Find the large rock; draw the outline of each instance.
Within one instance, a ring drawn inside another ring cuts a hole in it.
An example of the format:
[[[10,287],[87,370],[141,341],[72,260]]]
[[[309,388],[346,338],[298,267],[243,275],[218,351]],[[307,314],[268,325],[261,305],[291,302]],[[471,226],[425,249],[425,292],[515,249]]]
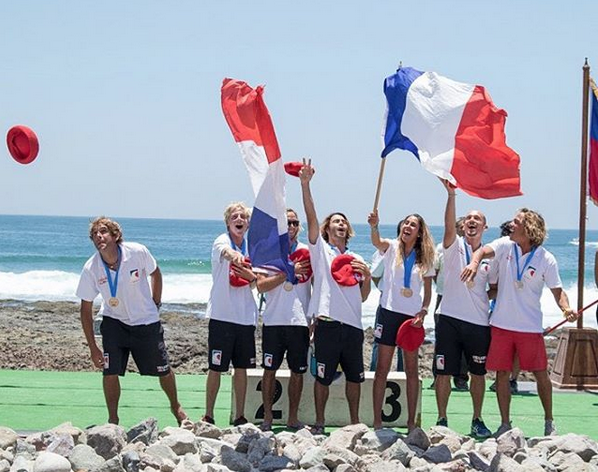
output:
[[[497,453],[492,460],[490,465],[489,472],[523,472],[523,470],[519,463],[510,457],[502,453]]]
[[[430,447],[431,443],[430,439],[422,429],[417,427],[410,431],[408,435],[404,440],[406,444],[415,446],[425,451]]]
[[[17,443],[18,437],[15,431],[9,428],[0,426],[0,449],[7,449],[10,447],[15,447]]]
[[[580,471],[585,469],[585,463],[581,457],[575,453],[569,452],[570,453],[565,453],[561,451],[557,451],[552,455],[550,456],[549,461],[554,466],[560,471]]]
[[[293,466],[292,462],[287,458],[283,456],[273,456],[269,455],[264,457],[259,464],[259,470],[262,472],[272,472],[280,470],[289,468]]]
[[[125,472],[121,464],[120,457],[116,456],[106,461],[102,466],[97,469],[92,472]],[[146,470],[145,472],[151,472]]]
[[[369,427],[364,424],[356,424],[354,425],[349,425],[332,432],[328,438],[324,441],[323,445],[325,448],[334,447],[345,449],[353,450],[358,440],[365,434],[369,432]]]
[[[248,460],[246,454],[237,451],[231,447],[226,446],[221,449],[220,463],[228,468],[233,471],[240,472],[250,472],[252,468],[251,464]]]
[[[520,450],[525,448],[527,444],[523,433],[521,429],[517,428],[512,429],[502,434],[497,440],[497,452],[512,457]]]
[[[33,472],[34,462],[33,460],[30,460],[23,456],[17,455],[10,469],[11,472]]]
[[[369,431],[360,438],[355,448],[356,454],[358,447],[361,451],[365,451],[359,455],[372,451],[376,451],[380,452],[385,450],[397,441],[397,440],[403,436],[389,428],[386,428],[374,431]]]
[[[321,447],[314,447],[306,452],[301,459],[299,463],[302,469],[309,469],[323,464],[323,460],[327,453],[325,449]]]
[[[61,434],[66,434],[70,435],[73,439],[75,445],[80,444],[86,444],[87,438],[86,433],[81,429],[73,426],[71,422],[65,422],[54,428],[49,431],[50,433]]]
[[[450,450],[444,443],[439,445],[431,446],[425,452],[422,457],[427,460],[436,464],[448,462],[452,461],[452,455]]]
[[[71,464],[73,470],[93,470],[100,467],[105,463],[105,459],[98,455],[93,448],[86,444],[78,444],[73,449],[68,457],[68,459]]]
[[[487,459],[476,451],[470,451],[467,453],[471,466],[475,469],[484,472],[488,471],[490,467],[490,462],[486,460]]]
[[[255,465],[261,462],[264,457],[269,454],[273,453],[276,445],[275,437],[270,434],[259,437],[250,443],[247,452],[247,457],[250,462]]]
[[[566,434],[560,438],[558,449],[564,453],[571,452],[575,453],[581,457],[585,462],[589,462],[592,457],[598,454],[598,446],[596,442],[589,438],[590,437],[574,434]]]
[[[73,438],[70,434],[66,433],[54,433],[51,438],[50,442],[47,446],[46,451],[50,452],[66,457],[69,455],[75,446]]]
[[[165,445],[161,443],[156,443],[147,448],[144,452],[152,456],[168,460],[176,464],[179,462],[180,458],[172,449]]]
[[[382,453],[382,459],[389,461],[398,461],[406,467],[409,467],[410,463],[412,459],[415,455],[415,453],[402,439],[398,439],[397,441],[388,448]]]
[[[205,422],[202,421],[195,423],[193,430],[194,434],[199,437],[204,437],[216,439],[220,438],[222,434],[222,430],[215,425]]]
[[[125,430],[120,426],[112,424],[106,424],[104,425],[97,426],[90,428],[87,432],[87,442],[96,452],[98,454],[107,460],[112,458],[119,454],[122,449],[126,444],[126,439],[127,439]]]
[[[158,437],[158,423],[156,418],[150,417],[134,426],[127,432],[127,441],[130,443],[139,441],[147,445],[154,443]]]
[[[71,464],[65,457],[51,452],[44,452],[39,453],[34,463],[33,472],[71,472]]]
[[[174,428],[169,431],[169,434],[162,437],[158,443],[158,444],[162,444],[170,448],[178,455],[184,455],[188,453],[193,453],[197,452],[196,437],[191,431],[179,428]]]
[[[189,453],[185,455],[179,463],[174,470],[174,472],[201,472],[208,467],[202,463],[197,455]]]

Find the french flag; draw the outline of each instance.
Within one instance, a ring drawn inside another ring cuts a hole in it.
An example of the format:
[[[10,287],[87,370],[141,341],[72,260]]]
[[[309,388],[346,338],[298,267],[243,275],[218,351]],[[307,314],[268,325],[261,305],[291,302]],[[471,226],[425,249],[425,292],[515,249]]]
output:
[[[589,169],[588,174],[590,199],[592,200],[594,204],[598,205],[598,89],[592,80],[591,84],[593,93],[591,93],[591,110],[590,133],[590,146]]]
[[[521,195],[520,184],[519,155],[506,145],[505,124],[507,113],[495,106],[484,87],[457,82],[432,72],[422,72],[409,67],[399,68],[395,74],[385,79],[384,90],[387,101],[387,112],[383,132],[384,141],[383,158],[395,149],[403,149],[411,152],[418,158],[425,169],[434,174],[449,181],[472,196],[493,199]]]
[[[268,268],[285,272],[289,281],[294,281],[294,271],[289,259],[289,244],[285,197],[285,173],[280,151],[271,118],[263,99],[263,86],[258,86],[255,90],[243,81],[225,78],[221,88],[221,103],[224,116],[236,142],[239,146],[243,159],[248,170],[255,197],[255,201],[248,232],[248,250],[252,266]]]

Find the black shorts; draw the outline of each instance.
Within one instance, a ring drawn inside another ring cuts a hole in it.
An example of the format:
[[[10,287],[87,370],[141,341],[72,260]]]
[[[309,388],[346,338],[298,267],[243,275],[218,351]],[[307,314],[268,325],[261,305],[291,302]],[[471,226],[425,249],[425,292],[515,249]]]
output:
[[[159,321],[148,325],[129,326],[118,320],[104,316],[100,328],[104,357],[104,375],[117,375],[124,376],[129,358],[129,353],[131,353],[141,375],[166,376],[170,371],[168,356],[163,336],[163,327]]]
[[[316,380],[323,385],[327,386],[332,383],[339,363],[347,381],[357,383],[364,382],[363,353],[363,343],[364,337],[363,330],[337,321],[323,321],[318,319],[315,324],[314,341],[316,364]]]
[[[396,336],[400,327],[404,322],[413,320],[413,317],[400,313],[388,310],[380,306],[378,306],[376,318],[376,323],[374,329],[374,341],[379,344],[396,347]]]
[[[235,368],[255,368],[256,364],[255,360],[256,356],[255,341],[255,326],[251,325],[242,325],[234,323],[210,319],[209,323],[208,340],[208,355],[209,369],[218,372],[224,372],[228,371],[230,362]]]
[[[287,363],[291,371],[298,374],[304,374],[307,370],[307,359],[309,344],[309,328],[302,326],[263,326],[262,333],[262,344],[263,358],[262,367],[266,370],[279,370],[286,352]]]
[[[485,366],[490,343],[490,327],[475,324],[440,314],[436,329],[436,340],[434,362],[437,374],[444,375],[460,375],[461,357],[464,353],[469,372],[475,375],[485,375],[487,371]]]

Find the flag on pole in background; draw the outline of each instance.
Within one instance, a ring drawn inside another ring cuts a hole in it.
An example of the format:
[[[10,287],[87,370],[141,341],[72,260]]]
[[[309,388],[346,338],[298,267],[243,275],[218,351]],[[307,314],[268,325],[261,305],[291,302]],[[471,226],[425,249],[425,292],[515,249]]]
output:
[[[598,205],[598,89],[593,80],[590,80],[592,93],[591,94],[591,109],[590,132],[590,151],[588,176],[589,186],[589,195],[594,204]]]
[[[416,156],[426,170],[449,181],[472,196],[493,199],[521,195],[520,184],[519,155],[507,146],[504,128],[507,115],[505,111],[496,107],[484,87],[456,82],[432,72],[422,72],[409,67],[399,68],[395,74],[385,79],[384,90],[387,101],[387,112],[383,132],[384,141],[383,158],[395,149],[408,150]]]
[[[283,164],[271,118],[263,99],[263,86],[258,86],[255,90],[243,81],[225,78],[221,88],[221,103],[224,116],[236,142],[239,146],[249,174],[255,197],[255,201],[248,232],[248,250],[252,266],[269,268],[285,272],[288,280],[292,281],[294,277],[293,267],[288,260],[289,244],[285,197],[285,178]]]

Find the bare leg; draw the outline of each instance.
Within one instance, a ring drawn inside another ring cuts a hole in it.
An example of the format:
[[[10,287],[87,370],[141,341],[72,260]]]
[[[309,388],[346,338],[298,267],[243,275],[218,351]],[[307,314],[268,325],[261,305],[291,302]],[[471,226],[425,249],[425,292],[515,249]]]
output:
[[[360,383],[346,381],[346,385],[345,392],[349,408],[351,424],[359,424],[359,408],[361,387]]]
[[[485,375],[478,375],[470,374],[470,394],[472,399],[473,407],[473,419],[477,418],[481,418],[483,401],[484,400],[485,380]]]
[[[382,429],[382,410],[387,379],[394,353],[395,347],[383,345],[378,343],[378,355],[376,369],[373,384],[373,389],[372,393],[373,397],[373,414],[374,418],[373,425],[374,429]]]
[[[509,379],[510,377],[510,371],[498,371],[496,374],[496,391],[499,409],[500,411],[502,424],[506,424],[510,422],[510,407],[511,395]]]
[[[287,426],[296,426],[300,423],[298,417],[298,412],[303,386],[303,375],[297,373],[291,372],[288,387],[289,409],[289,413],[287,422]]]
[[[405,362],[405,368],[407,387],[407,394],[408,416],[407,426],[409,431],[415,428],[416,424],[416,414],[419,392],[418,354],[417,350],[413,351],[403,351]]]
[[[246,395],[247,385],[247,370],[244,368],[235,368],[233,374],[233,385],[235,393],[235,398],[236,418],[244,417],[244,411]]]
[[[314,395],[316,415],[316,425],[321,426],[325,426],[325,410],[329,395],[329,387],[322,384],[316,380],[314,384]]]
[[[447,407],[451,391],[451,383],[450,385],[451,375],[445,375],[437,374],[435,384],[436,401],[437,405],[438,413],[438,418],[447,418]]]
[[[208,377],[206,383],[206,410],[205,415],[210,417],[214,420],[214,408],[216,400],[220,385],[220,381],[221,373],[213,370],[208,370]]]
[[[168,375],[159,377],[161,387],[166,394],[169,400],[170,404],[171,411],[175,417],[179,426],[182,422],[182,421],[188,418],[188,416],[181,406],[178,400],[177,390],[176,385],[176,380],[174,372],[171,370]]]
[[[273,420],[272,408],[275,386],[275,379],[276,371],[272,370],[264,370],[262,380],[262,399],[264,410],[264,423],[271,424]],[[289,387],[289,396],[290,394],[290,385]]]
[[[109,414],[108,423],[119,424],[118,406],[121,390],[118,375],[105,375],[103,378],[103,387],[105,399]]]
[[[518,376],[520,372],[520,368],[518,355],[516,354],[514,358],[513,363],[512,372],[510,378],[512,380],[517,380]]]
[[[552,385],[548,374],[546,370],[533,372],[536,379],[537,385],[538,394],[540,398],[542,405],[544,409],[545,416],[545,420],[553,420],[552,405]]]

